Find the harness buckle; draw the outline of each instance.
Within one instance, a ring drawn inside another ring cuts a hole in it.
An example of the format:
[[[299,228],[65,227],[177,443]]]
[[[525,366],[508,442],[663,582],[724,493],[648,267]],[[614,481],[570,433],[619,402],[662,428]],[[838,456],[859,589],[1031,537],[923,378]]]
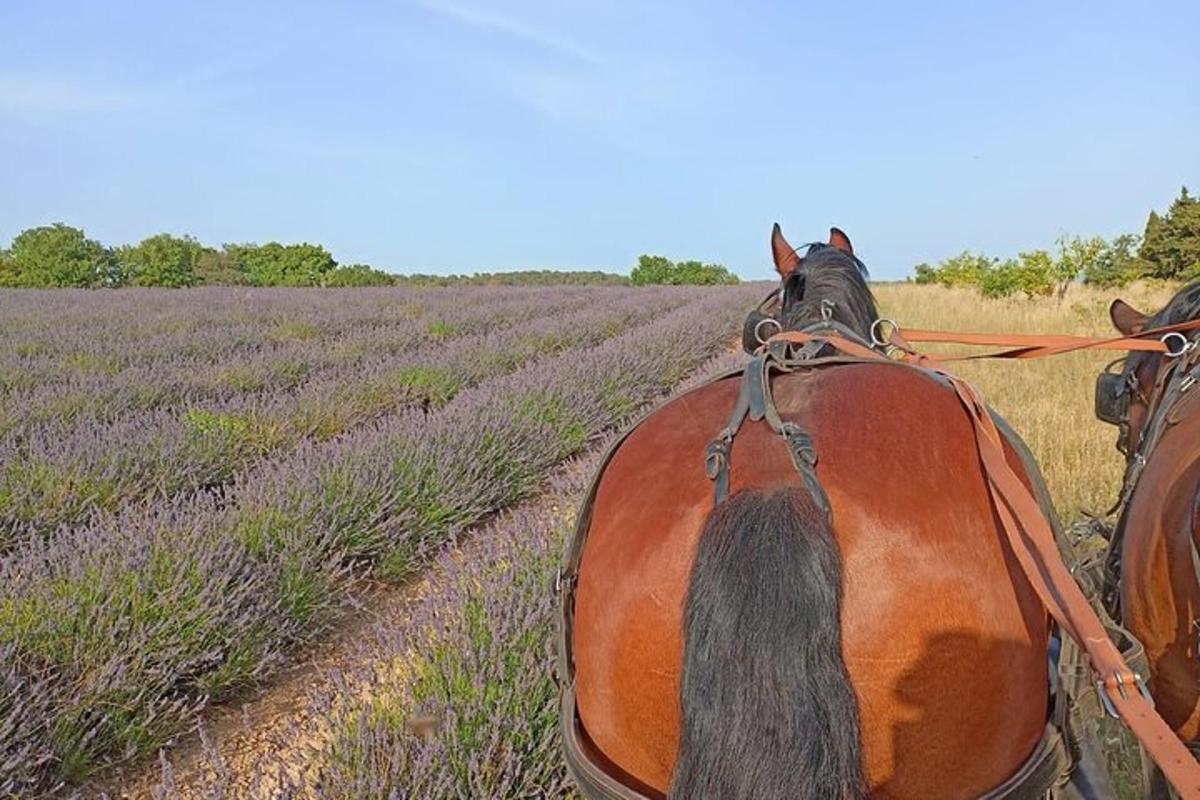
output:
[[[711,480],[715,480],[728,463],[731,441],[731,437],[727,435],[710,442],[706,449],[705,460],[706,475]]]
[[[571,572],[565,574],[561,565],[556,572],[553,583],[553,590],[554,594],[561,594],[565,589],[569,589],[573,584],[575,580],[575,574]]]
[[[1108,693],[1110,682],[1115,688],[1120,697],[1124,699],[1128,697],[1126,689],[1126,676],[1121,672],[1115,672],[1106,678],[1100,678],[1095,681],[1098,696],[1105,713],[1114,718],[1120,719],[1120,715]],[[1128,681],[1153,708],[1154,702],[1143,677],[1134,671]]]

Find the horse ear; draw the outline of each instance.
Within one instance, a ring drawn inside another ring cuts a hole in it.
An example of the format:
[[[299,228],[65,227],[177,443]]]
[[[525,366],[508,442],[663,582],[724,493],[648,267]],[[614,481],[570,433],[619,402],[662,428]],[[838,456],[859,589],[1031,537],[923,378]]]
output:
[[[1115,299],[1111,304],[1109,309],[1110,317],[1115,327],[1122,333],[1126,335],[1134,335],[1144,330],[1149,319],[1147,315],[1137,310],[1121,299]]]
[[[787,242],[782,233],[780,226],[776,221],[773,227],[771,238],[771,246],[774,263],[781,277],[785,279],[794,271],[799,262],[800,258],[793,247]]]
[[[850,255],[853,255],[853,249],[850,241],[848,237],[843,231],[836,227],[831,227],[828,244]]]

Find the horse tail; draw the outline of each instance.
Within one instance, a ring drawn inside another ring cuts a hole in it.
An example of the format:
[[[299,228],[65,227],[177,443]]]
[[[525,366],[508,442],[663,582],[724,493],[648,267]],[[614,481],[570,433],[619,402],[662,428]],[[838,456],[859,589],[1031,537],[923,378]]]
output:
[[[857,703],[841,653],[840,609],[842,568],[829,517],[808,491],[795,487],[769,492],[743,490],[720,503],[709,516],[699,540],[686,597],[681,695],[681,741],[668,797],[672,800],[718,797],[733,800],[855,799],[865,797]]]

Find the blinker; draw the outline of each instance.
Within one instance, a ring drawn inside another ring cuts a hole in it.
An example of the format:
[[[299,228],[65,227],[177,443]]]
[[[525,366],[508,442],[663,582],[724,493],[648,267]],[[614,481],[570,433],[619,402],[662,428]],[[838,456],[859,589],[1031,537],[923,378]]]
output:
[[[748,314],[743,324],[742,341],[743,349],[749,354],[754,354],[766,341],[770,336],[780,331],[781,327],[778,318],[782,306],[781,293],[777,289],[769,295],[752,311]]]
[[[1122,425],[1126,420],[1129,407],[1129,392],[1124,374],[1106,372],[1099,375],[1096,382],[1095,397],[1095,415],[1100,421],[1115,425]]]

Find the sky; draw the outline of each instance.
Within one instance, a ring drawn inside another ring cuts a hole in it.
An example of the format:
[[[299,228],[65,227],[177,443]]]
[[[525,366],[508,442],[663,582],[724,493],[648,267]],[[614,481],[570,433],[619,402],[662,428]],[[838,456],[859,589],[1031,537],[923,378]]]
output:
[[[746,279],[770,277],[768,230],[778,220],[793,244],[823,238],[832,224],[846,230],[876,279],[902,278],[920,261],[936,261],[968,248],[1000,256],[1051,245],[1061,233],[1107,236],[1141,231],[1150,208],[1165,209],[1184,183],[1200,189],[1200,2],[1137,4],[1125,2],[822,3],[413,0],[386,2],[43,2],[8,0],[0,4],[0,247],[25,228],[61,220],[108,244],[134,242],[161,231],[192,235],[205,242],[321,242],[341,264],[363,262],[395,272],[464,272],[532,268],[597,268],[625,272],[642,252],[723,263]]]

